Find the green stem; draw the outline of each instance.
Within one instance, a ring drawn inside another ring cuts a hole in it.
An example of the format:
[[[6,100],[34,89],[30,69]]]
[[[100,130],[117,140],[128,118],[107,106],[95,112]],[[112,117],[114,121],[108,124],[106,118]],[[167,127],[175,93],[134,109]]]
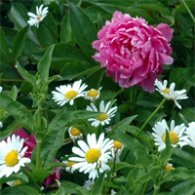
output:
[[[115,168],[116,160],[117,151],[116,149],[114,156],[113,164],[112,175],[112,181],[114,177]]]
[[[184,5],[192,19],[195,24],[195,19],[191,11],[185,1],[186,0],[181,0],[181,1]]]
[[[148,123],[158,111],[162,106],[165,102],[166,100],[167,99],[163,99],[158,106],[147,119],[143,125],[142,125],[140,129],[143,130]]]
[[[41,156],[40,158],[41,151],[41,140],[38,139],[37,141],[36,148],[36,169],[38,170],[40,168],[41,164]]]
[[[154,185],[154,188],[153,195],[157,195],[159,191],[159,185]]]

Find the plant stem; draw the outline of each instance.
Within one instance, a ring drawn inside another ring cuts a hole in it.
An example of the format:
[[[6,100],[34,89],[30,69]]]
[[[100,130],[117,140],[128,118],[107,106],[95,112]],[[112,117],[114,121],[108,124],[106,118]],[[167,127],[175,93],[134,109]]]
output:
[[[143,125],[142,125],[140,129],[143,130],[148,123],[152,118],[158,111],[162,106],[165,102],[166,100],[167,99],[163,99],[158,106],[147,119]]]
[[[181,1],[184,5],[192,19],[195,24],[195,19],[191,11],[185,1],[186,0],[181,0]]]
[[[38,170],[40,168],[41,164],[41,160],[40,156],[41,150],[41,140],[38,139],[37,141],[36,154],[36,169]]]
[[[153,195],[157,195],[159,190],[159,185],[154,185],[154,188]]]

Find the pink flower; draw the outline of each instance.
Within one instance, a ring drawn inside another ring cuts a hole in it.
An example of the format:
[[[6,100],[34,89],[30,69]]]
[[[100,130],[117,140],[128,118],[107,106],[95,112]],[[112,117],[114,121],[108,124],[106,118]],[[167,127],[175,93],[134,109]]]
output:
[[[60,172],[61,168],[57,167],[54,169],[54,173],[50,175],[44,180],[44,184],[45,186],[49,186],[54,183],[55,183],[56,180],[60,180],[61,175]]]
[[[29,147],[28,148],[25,154],[25,157],[27,157],[31,158],[32,154],[33,151],[36,145],[36,140],[34,135],[31,135],[27,134],[25,130],[21,128],[17,130],[12,134],[18,135],[19,137],[24,139],[25,140],[24,145],[25,146]],[[58,181],[60,178],[60,169],[61,168],[57,167],[54,169],[54,173],[48,176],[44,181],[44,185],[47,186],[51,185],[51,184],[55,183],[56,178]]]
[[[120,86],[125,88],[130,87],[136,85],[140,85],[144,90],[149,91],[154,91],[154,82],[158,75],[162,73],[164,65],[173,63],[173,58],[169,55],[173,52],[169,43],[172,37],[173,31],[167,24],[160,24],[156,27],[150,26],[144,19],[140,18],[133,18],[129,15],[116,11],[113,16],[112,21],[107,21],[103,27],[98,33],[98,40],[93,42],[93,46],[98,52],[92,57],[101,64],[101,66],[107,68],[107,74],[113,78]]]
[[[21,128],[17,130],[12,134],[18,135],[19,137],[24,139],[25,140],[24,145],[25,147],[26,145],[28,149],[27,150],[25,154],[25,157],[31,158],[32,154],[33,151],[36,145],[36,140],[34,135],[31,135],[27,134],[25,130]]]

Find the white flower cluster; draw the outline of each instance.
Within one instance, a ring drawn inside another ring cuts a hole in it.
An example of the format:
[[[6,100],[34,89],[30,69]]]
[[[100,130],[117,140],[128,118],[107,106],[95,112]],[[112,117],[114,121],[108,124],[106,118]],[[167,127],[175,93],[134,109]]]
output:
[[[80,81],[76,81],[71,85],[72,84],[63,85],[56,87],[56,91],[52,91],[53,96],[53,100],[59,105],[62,106],[68,103],[73,106],[75,99],[76,99],[80,97],[84,97],[84,98],[93,102],[99,98],[100,96],[100,90],[103,88],[101,87],[97,90],[93,88],[87,91],[84,90],[88,87],[87,86],[86,84],[82,84],[82,80],[78,80]],[[106,103],[106,102],[102,100],[99,105],[98,109],[95,104],[91,103],[86,109],[88,111],[96,112],[100,113],[97,117],[93,118],[89,118],[88,121],[90,121],[92,126],[97,127],[100,125],[102,126],[107,125],[111,122],[111,118],[114,117],[117,110],[117,106],[111,107],[111,103],[110,101]]]
[[[100,134],[99,138],[97,138],[95,133],[92,134],[88,134],[87,136],[87,140],[86,142],[82,140],[77,141],[77,145],[79,145],[72,148],[72,152],[78,156],[71,157],[65,162],[66,166],[66,171],[73,173],[76,169],[77,170],[86,174],[89,174],[89,181],[94,180],[99,177],[99,173],[100,174],[109,170],[110,170],[108,163],[113,160],[118,158],[119,160],[119,156],[124,146],[123,145],[120,141],[116,140],[115,141],[105,137],[104,133]]]
[[[185,126],[185,124],[175,125],[175,121],[173,120],[171,121],[170,128],[167,124],[166,120],[164,118],[163,120],[156,123],[153,129],[153,131],[152,135],[154,139],[156,147],[157,146],[158,146],[158,150],[159,152],[165,149],[166,145],[166,135],[169,135],[169,139],[172,146],[172,147],[176,147],[177,146],[182,147],[186,145],[188,145],[195,148],[195,122],[193,122],[189,123],[188,127]],[[166,132],[167,130],[167,134]]]

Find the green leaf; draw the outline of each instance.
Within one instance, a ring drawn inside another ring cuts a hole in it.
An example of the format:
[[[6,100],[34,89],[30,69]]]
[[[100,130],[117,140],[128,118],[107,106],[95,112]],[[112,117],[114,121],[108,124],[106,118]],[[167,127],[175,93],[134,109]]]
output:
[[[24,105],[18,102],[14,101],[10,98],[1,93],[0,94],[0,107],[1,107],[7,111],[11,115],[21,123],[21,127],[25,127],[30,130],[31,129],[32,117],[31,113],[30,113]]]
[[[14,40],[12,52],[13,63],[14,62],[15,64],[18,58],[19,57],[20,57],[24,49],[26,37],[27,33],[29,28],[27,27],[25,27],[25,28],[18,32],[15,37]]]
[[[27,22],[26,22],[28,19],[27,11],[25,7],[22,4],[18,3],[13,3],[11,9],[9,13],[9,17],[11,21],[15,24],[15,28],[18,30],[19,30],[25,27],[26,25],[27,27]]]
[[[0,59],[1,65],[4,64],[9,64],[7,65],[11,64],[11,61],[9,48],[6,38],[4,31],[1,29],[0,30],[0,44],[1,42],[0,51]]]
[[[174,68],[171,72],[169,78],[170,84],[171,82],[175,82],[177,83],[176,88],[178,90],[184,89],[182,88],[189,90],[193,85],[195,88],[195,81],[194,83],[195,77],[195,68],[193,67],[186,67],[184,68]]]
[[[32,86],[34,86],[36,82],[36,80],[33,75],[32,75],[27,71],[18,64],[20,63],[17,63],[16,67],[18,71],[24,80],[30,83],[31,83]]]
[[[190,170],[186,168],[182,167],[179,167],[174,170],[170,171],[166,171],[166,172],[163,176],[160,181],[160,185],[161,184],[165,182],[171,181],[182,180],[195,179],[195,170],[193,169]]]
[[[13,187],[9,187],[4,189],[1,193],[3,195],[15,195],[13,194],[17,195],[15,194],[22,195],[28,195],[30,194],[35,195],[39,195],[39,191],[36,190],[33,186],[27,185],[18,185],[20,186]]]
[[[104,173],[100,175],[99,178],[98,178],[93,186],[92,190],[92,194],[103,194],[103,188],[104,184],[105,174]]]
[[[50,175],[50,171],[42,169],[40,169],[36,170],[38,169],[34,170],[30,173],[34,180],[34,181],[38,182],[42,182],[46,177]]]
[[[69,2],[70,12],[70,21],[71,27],[76,39],[78,44],[84,53],[91,58],[92,54],[93,55],[92,42],[93,41],[96,39],[96,30],[92,22],[82,9],[75,6],[74,4],[70,3]]]
[[[124,131],[122,132],[126,131],[126,127],[129,127],[130,123],[137,117],[137,115],[133,115],[133,116],[128,117],[122,120],[118,123],[115,125],[114,125],[112,129],[114,130],[112,131],[121,131],[119,132]]]
[[[49,46],[58,42],[58,31],[56,22],[52,15],[49,13],[39,25],[39,28],[35,28],[33,27],[31,28],[35,36],[39,41],[40,45],[44,48],[48,47]]]
[[[195,183],[194,179],[192,180],[193,179],[189,180],[188,180],[181,182],[173,187],[172,189],[171,187],[171,192],[169,192],[169,195],[193,195],[195,192]],[[168,193],[166,193],[161,193],[158,195],[164,195]]]
[[[41,146],[43,150],[42,151],[42,158],[44,161],[45,166],[46,166],[54,160],[56,153],[61,146],[63,145],[64,141],[64,135],[67,128],[68,123],[69,123],[76,120],[87,119],[94,116],[97,116],[97,113],[95,113],[88,111],[69,111],[63,110],[57,114],[55,118],[51,121],[48,127],[48,131],[46,135],[43,139],[42,145]]]
[[[71,41],[72,37],[72,32],[69,19],[69,14],[65,15],[62,21],[60,31],[60,42],[62,42],[66,43]]]
[[[72,194],[85,195],[89,193],[88,191],[77,184],[76,184],[72,182],[67,181],[64,181],[60,182],[62,187],[63,187],[65,193],[63,194]]]
[[[42,81],[47,81],[49,76],[49,70],[52,58],[53,48],[54,50],[54,45],[51,45],[46,51],[41,59],[38,64],[38,72]]]

